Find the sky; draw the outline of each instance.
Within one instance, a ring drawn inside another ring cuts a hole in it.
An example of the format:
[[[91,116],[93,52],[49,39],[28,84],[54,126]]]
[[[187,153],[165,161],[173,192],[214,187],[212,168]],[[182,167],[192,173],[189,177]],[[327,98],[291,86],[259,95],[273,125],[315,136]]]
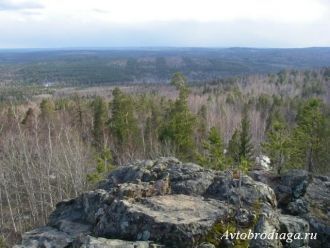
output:
[[[325,46],[330,47],[330,0],[0,0],[0,48],[59,48],[82,47],[244,47],[258,47],[262,48],[273,47],[306,47]]]

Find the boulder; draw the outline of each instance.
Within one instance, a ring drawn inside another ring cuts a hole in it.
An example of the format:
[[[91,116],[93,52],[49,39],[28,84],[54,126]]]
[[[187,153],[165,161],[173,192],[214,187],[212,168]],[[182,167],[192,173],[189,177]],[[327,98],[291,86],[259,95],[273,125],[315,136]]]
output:
[[[275,208],[277,204],[275,195],[273,190],[267,185],[263,183],[254,181],[251,177],[243,175],[240,183],[240,180],[224,174],[219,176],[215,177],[214,181],[209,187],[205,194],[206,196],[223,201],[227,201],[232,204],[237,205],[240,203],[244,206],[249,207],[261,203],[266,204],[273,208]]]
[[[288,204],[288,203],[293,201],[303,196],[306,192],[307,186],[309,185],[310,177],[309,173],[307,171],[301,170],[291,170],[285,174],[280,177],[280,180],[278,184],[274,189],[277,197],[279,206],[283,208],[285,208]]]
[[[252,172],[249,174],[256,180],[266,183],[274,189],[278,203],[278,206],[284,214],[300,217],[308,222],[310,227],[310,232],[317,234],[317,239],[310,239],[309,244],[310,247],[326,247],[330,242],[330,178],[326,176],[314,176],[303,170],[291,170],[280,176],[275,176],[263,173],[260,177],[260,173]]]
[[[64,232],[58,230],[58,229],[47,226],[43,227],[41,227],[25,233],[22,237],[22,241],[21,245],[17,245],[13,247],[16,248],[39,248],[44,247],[49,248],[47,247],[56,248],[61,248],[66,247],[73,242],[73,237],[70,235]]]
[[[293,216],[287,215],[281,215],[279,216],[280,228],[280,233],[287,233],[298,234],[303,236],[303,238],[301,239],[283,240],[282,243],[285,248],[296,248],[307,247],[309,239],[305,235],[310,231],[309,228],[309,223],[305,220],[304,219]]]
[[[119,184],[125,183],[148,182],[158,182],[167,180],[171,182],[169,191],[175,194],[198,195],[202,195],[212,183],[215,176],[214,171],[209,170],[192,163],[183,164],[175,158],[162,158],[152,162],[149,160],[135,164],[119,168],[110,174],[107,179],[100,184],[99,188],[110,189]]]
[[[170,247],[193,247],[197,245],[199,241],[212,227],[217,220],[224,218],[230,214],[231,209],[228,205],[218,201],[194,196],[183,195],[154,196],[134,202],[127,200],[119,200],[114,202],[110,208],[106,209],[104,214],[95,227],[95,232],[96,236],[113,237],[129,240],[152,240]]]
[[[300,216],[304,218],[308,221],[310,225],[310,229],[312,233],[317,233],[317,239],[310,240],[310,246],[315,247],[325,247],[330,244],[330,178],[325,176],[319,176],[317,177],[313,177],[310,182],[306,188],[306,193],[302,198],[306,203],[308,207],[308,214],[301,213]]]
[[[82,194],[76,198],[58,203],[50,217],[47,226],[25,233],[20,247],[95,247],[169,247],[188,248],[225,247],[269,247],[278,248],[283,246],[280,240],[259,238],[248,241],[222,240],[219,238],[227,231],[239,230],[243,232],[250,230],[261,233],[306,231],[306,220],[312,231],[318,232],[320,239],[310,240],[313,247],[325,246],[329,239],[329,181],[327,177],[312,177],[304,171],[296,171],[280,177],[273,176],[267,180],[268,171],[250,172],[254,179],[246,175],[238,177],[230,172],[222,172],[206,169],[191,163],[183,163],[174,158],[161,158],[156,160],[137,161],[129,165],[117,168],[93,190]],[[281,214],[277,206],[279,206],[285,215]],[[299,245],[303,243],[293,243]]]
[[[277,211],[273,211],[266,207],[265,209],[265,206],[262,210],[261,214],[258,216],[258,220],[256,225],[254,229],[254,233],[262,234],[266,236],[267,237],[273,233],[278,233],[280,230],[279,215]],[[250,245],[251,248],[258,248],[262,247],[273,248],[278,248],[282,247],[282,245],[279,239],[271,238],[264,238],[260,236],[258,236],[258,237],[251,240]]]

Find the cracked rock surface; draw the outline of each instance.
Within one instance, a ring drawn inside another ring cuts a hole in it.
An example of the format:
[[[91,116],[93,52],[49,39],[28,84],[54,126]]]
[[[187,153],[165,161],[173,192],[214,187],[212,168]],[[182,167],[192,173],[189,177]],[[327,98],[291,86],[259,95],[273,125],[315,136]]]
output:
[[[259,173],[257,179],[246,175],[238,179],[230,173],[210,170],[191,163],[183,163],[175,158],[161,158],[156,160],[138,161],[132,164],[120,167],[110,173],[106,179],[101,182],[95,190],[83,193],[77,198],[58,203],[56,208],[50,216],[47,226],[38,228],[24,234],[22,241],[16,248],[39,247],[96,248],[111,247],[130,248],[173,247],[177,248],[210,247],[235,247],[235,241],[231,240],[222,241],[220,237],[223,232],[234,225],[240,230],[249,230],[266,232],[304,232],[316,227],[326,232],[329,227],[326,222],[320,222],[317,216],[311,214],[311,199],[315,200],[324,210],[328,206],[324,199],[327,193],[323,188],[329,180],[324,178],[311,178],[303,173],[290,175],[295,177],[292,181],[289,175],[280,179],[267,178]],[[290,246],[282,243],[278,240],[265,240],[255,239],[246,243],[251,247],[306,247],[311,246],[307,240],[303,242],[297,242]],[[322,188],[325,196],[321,195],[315,196],[313,192]],[[323,239],[328,240],[326,235]]]

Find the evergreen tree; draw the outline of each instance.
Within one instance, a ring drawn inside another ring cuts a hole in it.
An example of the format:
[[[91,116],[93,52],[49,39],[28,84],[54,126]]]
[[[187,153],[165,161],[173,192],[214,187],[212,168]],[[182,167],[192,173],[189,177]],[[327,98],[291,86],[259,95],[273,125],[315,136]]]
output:
[[[270,157],[272,165],[275,171],[280,174],[284,167],[287,161],[288,157],[288,153],[290,140],[289,135],[289,131],[284,119],[279,115],[274,119],[273,119],[269,129],[266,134],[266,141],[262,145],[263,150],[266,154],[266,155]]]
[[[130,96],[123,93],[119,88],[115,88],[113,92],[113,99],[111,107],[110,131],[113,136],[118,148],[122,151],[135,149],[137,144],[139,144],[140,140],[140,136],[138,128],[137,120],[134,115],[134,104]]]
[[[325,116],[322,112],[322,101],[318,99],[311,99],[306,102],[303,105],[299,110],[297,116],[297,126],[293,132],[292,142],[290,152],[290,165],[294,167],[302,167],[306,168],[309,172],[314,172],[316,168],[321,166],[322,155],[321,156],[326,136],[325,132],[326,128]]]
[[[200,140],[204,139],[207,135],[207,107],[204,105],[202,105],[198,112],[197,116],[198,118],[198,127],[197,131],[198,137],[196,137]]]
[[[81,98],[81,97],[76,94],[73,98],[74,103],[74,107],[73,110],[74,110],[73,114],[74,124],[81,129],[83,128],[84,122],[84,114],[86,111],[84,107],[84,103]]]
[[[93,102],[93,134],[95,143],[97,147],[102,148],[104,145],[105,126],[108,116],[108,108],[106,102],[100,97],[96,97],[94,101]]]
[[[324,172],[328,172],[330,168],[329,164],[330,158],[330,154],[329,150],[330,144],[330,110],[328,106],[327,109],[328,107],[327,113],[325,117],[325,126],[323,138],[321,142],[322,143],[321,148],[319,154],[319,159],[318,157],[319,164],[317,170],[318,168],[318,172],[322,173]]]
[[[169,142],[176,147],[175,148],[177,155],[182,159],[191,159],[195,152],[195,145],[193,136],[194,132],[194,128],[196,124],[196,119],[189,109],[188,104],[188,99],[189,91],[187,86],[186,79],[181,73],[175,73],[172,78],[171,83],[173,85],[179,90],[179,97],[170,108],[169,112],[167,114],[160,136],[161,141],[165,142]]]
[[[268,116],[266,120],[266,132],[268,132],[271,128],[271,127],[274,122],[275,121],[282,118],[282,116],[280,111],[280,107],[282,103],[282,99],[278,97],[274,96],[273,97],[273,103],[269,111]]]
[[[215,127],[212,127],[209,132],[208,135],[207,140],[203,141],[204,154],[198,156],[198,160],[200,164],[206,167],[209,167],[213,169],[222,170],[226,169],[227,163],[226,159],[224,155],[224,148],[223,143],[221,137],[219,133]]]
[[[250,124],[248,113],[247,109],[245,108],[241,122],[240,141],[240,145],[239,154],[240,160],[243,159],[247,160],[248,161],[252,161],[253,157],[253,146],[251,141]]]
[[[261,113],[261,117],[264,118],[265,118],[267,113],[269,113],[273,106],[273,104],[271,104],[271,98],[270,96],[265,94],[261,94],[258,98],[256,104],[256,110],[257,110]]]
[[[247,108],[245,107],[241,121],[240,130],[236,129],[231,139],[228,144],[228,151],[227,155],[231,158],[232,162],[237,166],[241,164],[242,160],[246,161],[251,162],[253,158],[253,147],[251,143],[250,123],[248,115]]]
[[[87,181],[91,183],[96,183],[103,179],[113,168],[112,161],[112,156],[111,152],[109,148],[103,148],[98,154],[96,158],[96,171],[93,172],[87,175]]]
[[[234,164],[234,165],[238,165],[240,161],[240,137],[239,130],[236,129],[233,134],[228,144],[228,149],[227,154],[230,159],[231,159]]]

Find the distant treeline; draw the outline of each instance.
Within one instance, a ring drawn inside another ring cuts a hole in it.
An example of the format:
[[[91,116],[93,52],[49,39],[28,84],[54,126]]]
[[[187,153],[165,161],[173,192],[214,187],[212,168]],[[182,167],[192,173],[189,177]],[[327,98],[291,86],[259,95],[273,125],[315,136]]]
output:
[[[140,82],[151,83],[168,82],[171,75],[177,71],[184,73],[190,81],[199,81],[243,75],[277,72],[284,69],[318,68],[330,65],[330,48],[282,49],[225,48],[221,49],[199,48],[169,48],[167,49],[141,49],[93,50],[0,50],[0,84],[11,83],[28,84],[87,85],[110,84]]]

